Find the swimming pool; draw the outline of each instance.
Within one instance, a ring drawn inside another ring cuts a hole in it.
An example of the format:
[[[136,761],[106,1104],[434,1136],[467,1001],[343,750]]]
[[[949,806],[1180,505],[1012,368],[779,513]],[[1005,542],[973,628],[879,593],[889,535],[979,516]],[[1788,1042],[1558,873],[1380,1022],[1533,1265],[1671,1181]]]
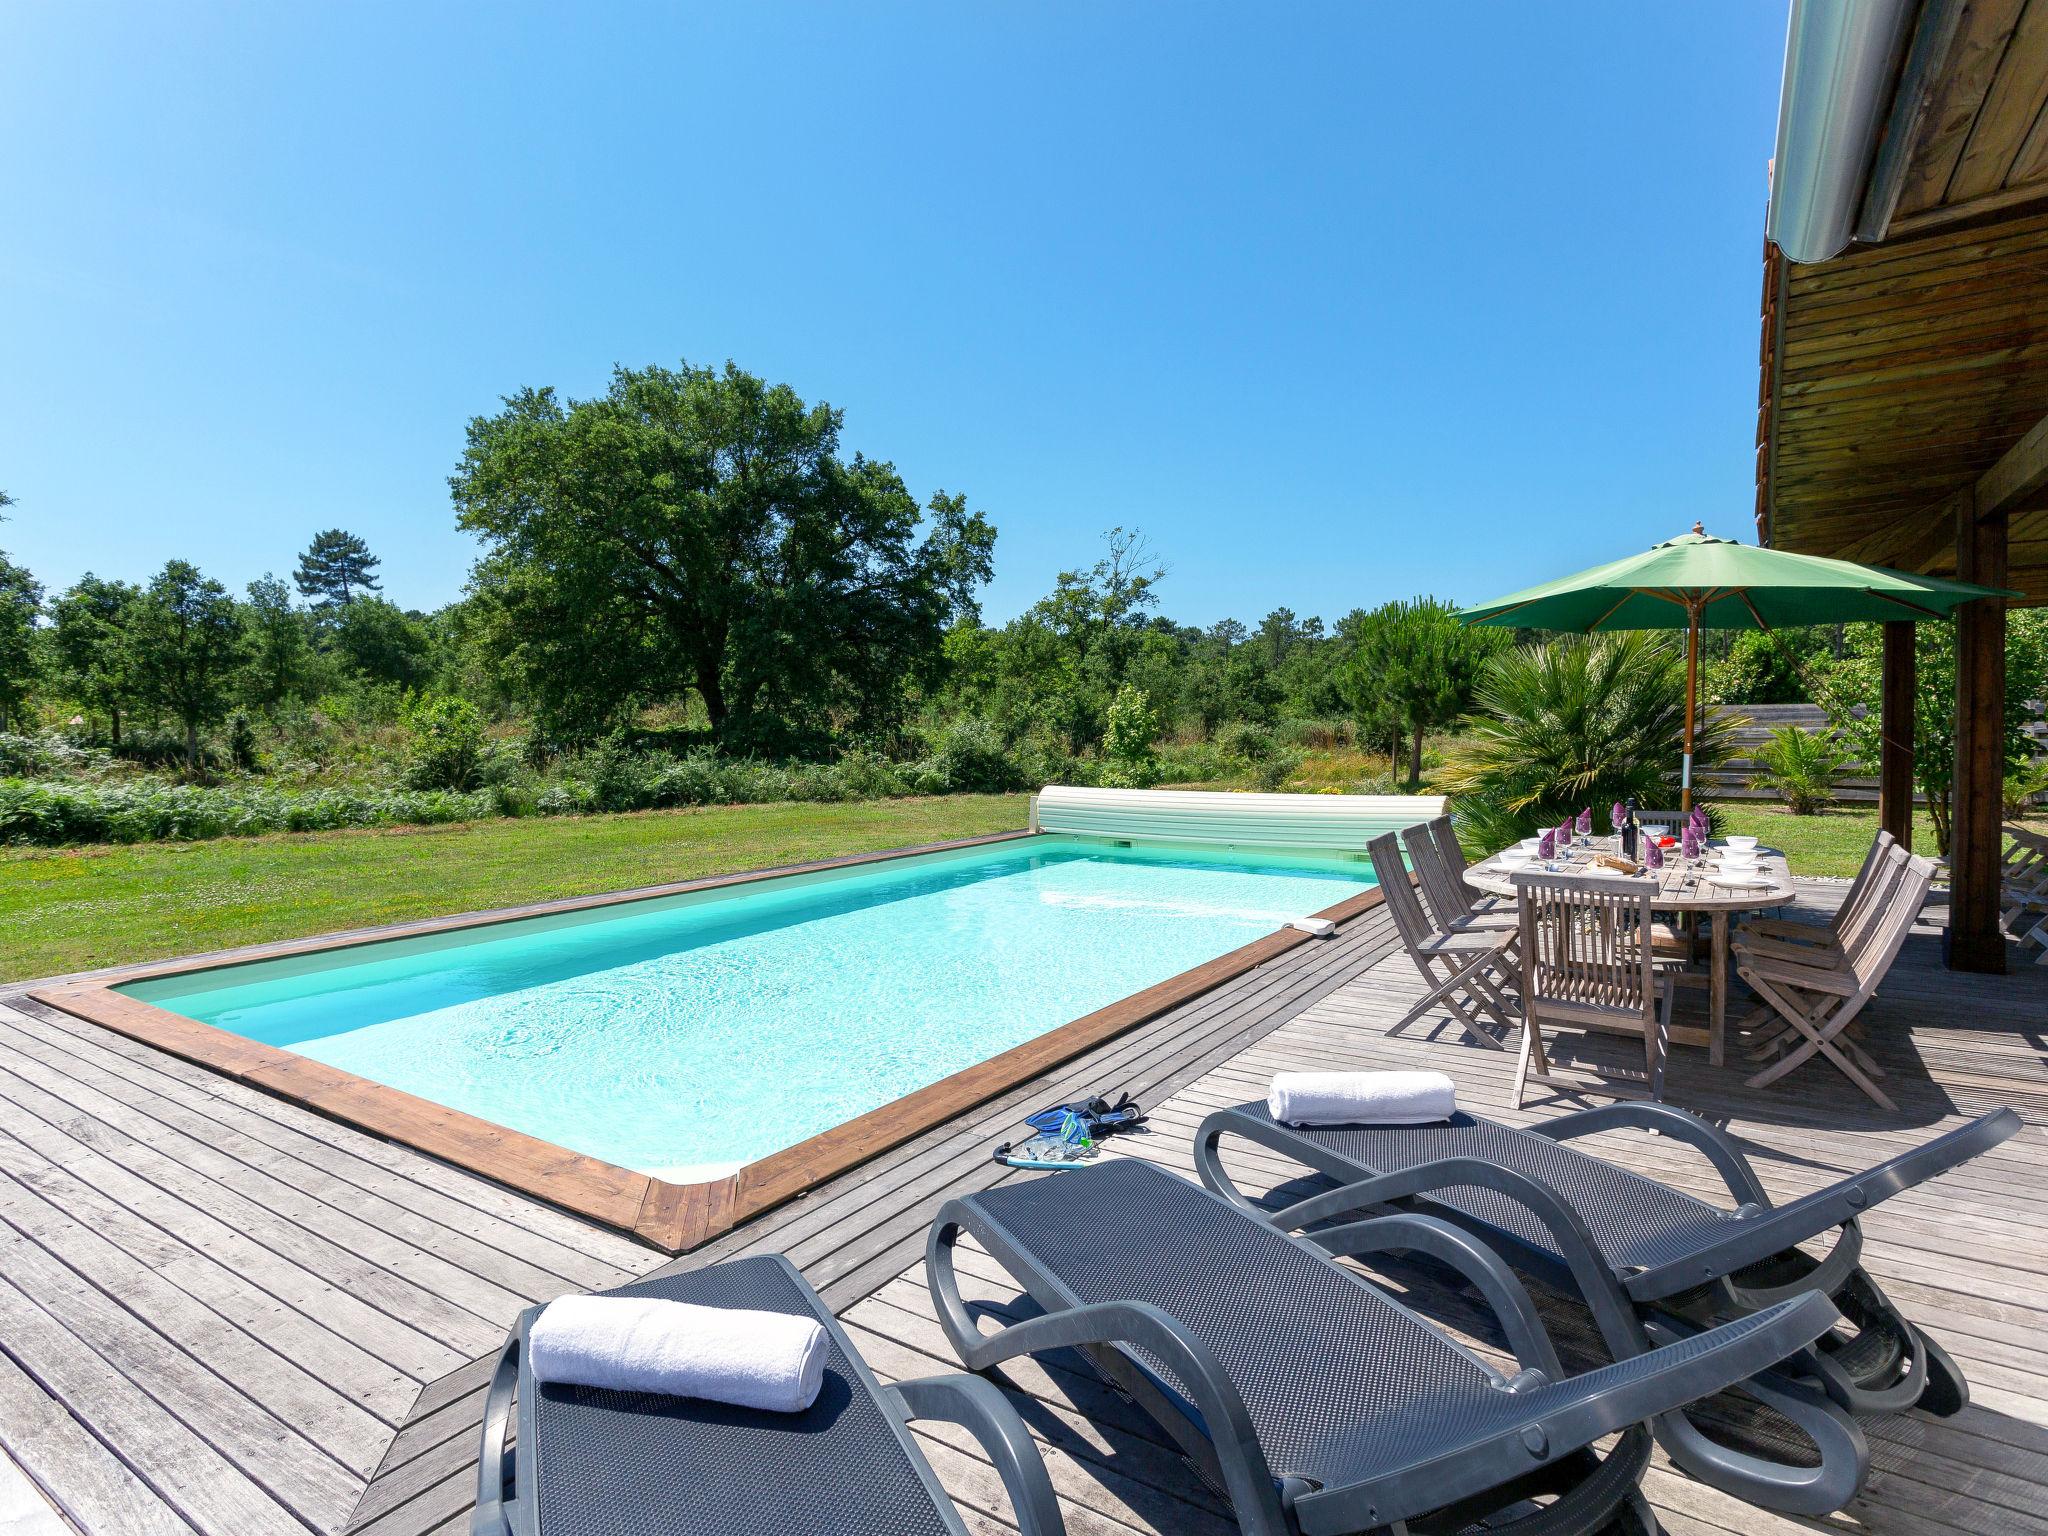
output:
[[[1039,837],[842,872],[669,897],[129,983],[122,995],[634,1171],[679,1184],[720,1177],[1205,962],[1371,885],[1370,866],[1337,859],[1212,854]]]

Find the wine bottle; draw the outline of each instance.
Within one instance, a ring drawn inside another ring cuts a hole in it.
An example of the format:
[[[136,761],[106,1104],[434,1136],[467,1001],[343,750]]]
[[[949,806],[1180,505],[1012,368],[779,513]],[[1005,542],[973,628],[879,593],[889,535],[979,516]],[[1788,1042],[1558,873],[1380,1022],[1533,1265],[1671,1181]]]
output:
[[[1630,795],[1625,802],[1626,817],[1621,833],[1621,849],[1623,856],[1633,862],[1638,860],[1639,836],[1639,827],[1636,798]]]

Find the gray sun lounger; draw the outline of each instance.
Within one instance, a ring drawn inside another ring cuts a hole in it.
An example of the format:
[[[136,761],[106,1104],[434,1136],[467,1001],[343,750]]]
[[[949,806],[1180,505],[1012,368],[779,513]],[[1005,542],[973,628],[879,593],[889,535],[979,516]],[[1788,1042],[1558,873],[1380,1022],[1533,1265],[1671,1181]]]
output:
[[[534,1382],[524,1343],[539,1307],[522,1314],[507,1340],[486,1399],[474,1536],[704,1536],[965,1536],[966,1527],[906,1427],[914,1419],[949,1419],[972,1432],[1002,1478],[1022,1536],[1065,1536],[1057,1501],[1029,1433],[1003,1394],[986,1381],[957,1374],[881,1386],[811,1287],[781,1255],[765,1255],[630,1284],[610,1293],[816,1317],[831,1341],[823,1388],[811,1408],[800,1414],[770,1413],[693,1399]]]
[[[982,1371],[1024,1354],[1077,1347],[1167,1430],[1206,1479],[1226,1495],[1246,1536],[1322,1536],[1380,1530],[1452,1531],[1494,1516],[1497,1536],[1640,1536],[1658,1529],[1638,1489],[1651,1443],[1642,1421],[1718,1391],[1821,1336],[1839,1317],[1823,1296],[1800,1297],[1669,1346],[1567,1378],[1524,1286],[1486,1246],[1438,1219],[1405,1213],[1325,1231],[1314,1244],[1247,1215],[1200,1186],[1137,1159],[1119,1159],[955,1198],[942,1208],[927,1244],[928,1279],[941,1322],[963,1361]],[[1495,1313],[1521,1369],[1507,1377],[1329,1254],[1422,1251],[1466,1275]],[[1043,1312],[984,1335],[960,1293],[953,1251],[964,1233],[1013,1275]],[[1514,1507],[1538,1496],[1554,1499],[1534,1515]],[[1603,1456],[1593,1444],[1619,1432]]]
[[[1238,1189],[1220,1163],[1219,1143],[1226,1134],[1242,1137],[1338,1181],[1343,1187],[1272,1212],[1268,1218],[1290,1230],[1386,1207],[1436,1216],[1476,1236],[1513,1265],[1589,1305],[1608,1348],[1619,1358],[1802,1294],[1826,1295],[1855,1328],[1833,1333],[1743,1389],[1795,1424],[1819,1448],[1819,1467],[1780,1465],[1709,1442],[1678,1415],[1654,1426],[1671,1457],[1700,1479],[1762,1506],[1810,1515],[1838,1508],[1861,1474],[1862,1437],[1846,1413],[1957,1412],[1968,1403],[1968,1385],[1944,1350],[1904,1317],[1861,1266],[1860,1216],[1873,1205],[1966,1161],[2015,1134],[2022,1122],[2003,1108],[1862,1173],[1775,1209],[1739,1147],[1715,1126],[1671,1106],[1631,1102],[1566,1114],[1526,1130],[1461,1113],[1449,1121],[1419,1126],[1286,1126],[1257,1101],[1210,1114],[1196,1133],[1195,1162],[1204,1184],[1250,1212],[1267,1217]],[[1574,1138],[1621,1127],[1652,1131],[1701,1152],[1726,1183],[1736,1208],[1723,1209],[1566,1144]],[[1827,1257],[1815,1260],[1796,1245],[1839,1230]]]

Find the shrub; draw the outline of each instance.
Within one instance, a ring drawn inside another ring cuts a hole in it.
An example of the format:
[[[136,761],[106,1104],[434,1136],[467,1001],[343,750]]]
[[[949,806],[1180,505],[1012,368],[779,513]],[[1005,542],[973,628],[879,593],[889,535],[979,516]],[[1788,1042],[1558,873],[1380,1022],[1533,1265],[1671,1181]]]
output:
[[[1302,754],[1289,749],[1275,751],[1254,766],[1252,777],[1255,788],[1265,792],[1278,792],[1302,764]]]
[[[1758,755],[1763,768],[1753,779],[1754,786],[1777,795],[1795,815],[1812,815],[1833,803],[1836,783],[1847,761],[1847,754],[1830,736],[1786,725],[1774,731]]]
[[[1104,762],[1101,781],[1110,787],[1141,788],[1157,781],[1159,764],[1152,747],[1160,724],[1145,692],[1127,683],[1121,687],[1109,707],[1103,745]]]
[[[2048,757],[2016,767],[2008,765],[2003,781],[2003,815],[2016,821],[2030,814],[2043,796],[2048,796]]]
[[[1711,701],[1722,704],[1779,704],[1807,702],[1807,687],[1789,657],[1784,642],[1757,630],[1738,631],[1731,642],[1728,656],[1706,667],[1706,692]]]
[[[1216,733],[1215,742],[1224,755],[1245,764],[1257,764],[1272,756],[1277,749],[1274,733],[1264,727],[1248,721],[1234,721],[1225,725]]]
[[[1280,722],[1274,731],[1278,740],[1288,745],[1322,751],[1348,747],[1354,744],[1355,728],[1353,721],[1343,719],[1331,720],[1291,718]]]
[[[1203,784],[1233,777],[1244,769],[1241,760],[1231,759],[1216,742],[1172,743],[1159,751],[1159,782],[1171,784]]]
[[[998,726],[983,716],[964,716],[948,723],[938,734],[923,765],[929,783],[942,783],[945,791],[986,793],[1009,792],[1032,785],[1022,762],[1010,751]]]
[[[400,715],[406,738],[405,776],[409,786],[419,789],[471,790],[482,784],[486,744],[482,719],[473,705],[463,699],[442,695],[415,694],[406,700]]]
[[[124,730],[122,742],[112,753],[119,758],[154,769],[173,770],[183,768],[185,756],[185,742],[180,733],[155,727],[131,725]],[[219,766],[218,760],[202,746],[202,771],[208,771]]]
[[[236,710],[229,717],[226,750],[233,767],[242,772],[254,772],[258,766],[256,734],[247,711]]]

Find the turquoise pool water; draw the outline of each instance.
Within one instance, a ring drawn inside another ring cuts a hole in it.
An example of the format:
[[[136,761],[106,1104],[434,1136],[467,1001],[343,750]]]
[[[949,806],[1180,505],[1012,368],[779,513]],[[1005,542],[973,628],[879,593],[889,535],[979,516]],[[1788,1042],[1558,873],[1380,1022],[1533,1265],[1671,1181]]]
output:
[[[1221,954],[1372,884],[1367,864],[1137,849],[1037,838],[1012,844],[686,896],[128,984],[119,990],[175,1012],[620,1165],[682,1181],[709,1177],[793,1144]]]

